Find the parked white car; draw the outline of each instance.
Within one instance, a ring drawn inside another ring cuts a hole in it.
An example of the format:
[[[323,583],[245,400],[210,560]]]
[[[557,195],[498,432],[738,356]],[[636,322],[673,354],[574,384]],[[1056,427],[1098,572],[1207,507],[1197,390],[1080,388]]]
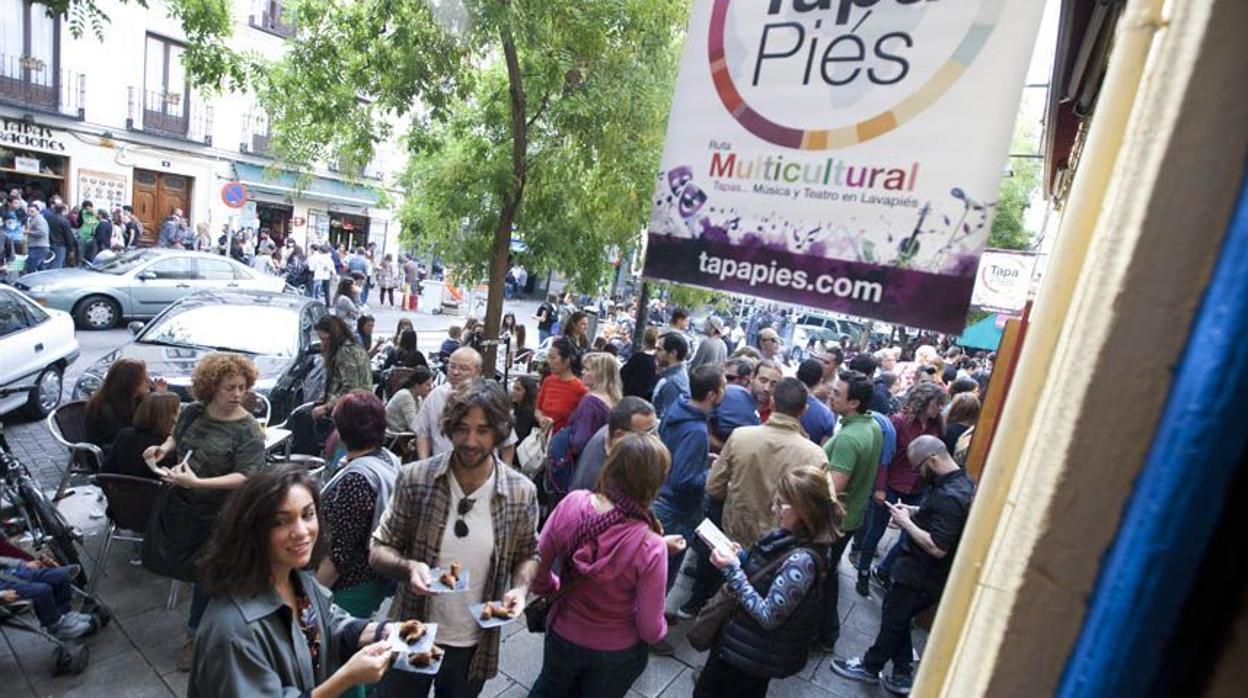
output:
[[[79,345],[75,337],[74,322],[68,313],[39,306],[28,297],[11,287],[0,285],[0,387],[9,388],[30,386],[30,390],[0,398],[0,416],[20,409],[33,418],[44,418],[61,403],[64,371],[79,357]]]

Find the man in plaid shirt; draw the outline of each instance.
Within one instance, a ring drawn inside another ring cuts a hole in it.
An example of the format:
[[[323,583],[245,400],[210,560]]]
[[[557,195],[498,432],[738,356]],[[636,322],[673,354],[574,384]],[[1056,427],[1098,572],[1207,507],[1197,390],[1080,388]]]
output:
[[[519,616],[537,565],[536,529],[539,512],[533,483],[499,459],[496,452],[512,430],[511,402],[498,383],[476,379],[452,393],[442,414],[441,428],[453,443],[453,450],[406,466],[399,476],[392,499],[373,536],[369,562],[374,569],[399,584],[390,616],[395,619],[415,618],[438,625],[436,643],[447,652],[436,676],[399,671],[389,672],[379,687],[379,696],[426,696],[434,683],[439,697],[468,698],[477,697],[486,681],[497,674],[500,638],[499,629],[482,630],[467,607],[471,604],[500,600]],[[447,571],[453,563],[460,563],[464,590],[454,594],[431,591],[437,577],[430,568]]]

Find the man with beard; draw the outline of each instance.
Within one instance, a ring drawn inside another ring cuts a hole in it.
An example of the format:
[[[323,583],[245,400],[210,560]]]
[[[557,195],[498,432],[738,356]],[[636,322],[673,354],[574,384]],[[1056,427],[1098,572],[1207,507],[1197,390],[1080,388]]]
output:
[[[373,569],[399,584],[390,616],[395,620],[413,618],[438,625],[436,642],[446,652],[437,676],[392,671],[377,688],[379,696],[426,696],[434,685],[438,697],[474,698],[498,671],[500,630],[483,630],[467,607],[471,604],[498,600],[516,615],[520,614],[537,565],[536,529],[539,514],[534,484],[495,456],[496,449],[513,430],[509,398],[497,383],[471,378],[451,395],[441,413],[440,430],[454,444],[451,450],[407,466],[400,475],[388,507],[373,535],[369,561]],[[457,563],[467,589],[461,593],[439,594],[431,590],[440,575],[432,571],[435,566],[443,573]]]
[[[739,385],[729,385],[722,401],[712,416],[712,428],[711,433],[712,451],[718,452],[734,429],[745,426],[756,426],[766,421],[772,410],[772,392],[783,374],[780,365],[774,361],[764,360],[756,364],[747,389]],[[740,363],[734,363],[733,367],[739,367]]]
[[[451,394],[464,385],[481,377],[482,357],[476,350],[469,347],[461,347],[450,354],[446,364],[448,381],[434,389],[424,400],[417,415],[417,450],[419,458],[423,460],[451,450],[453,445],[449,433],[444,433],[441,427],[443,414]],[[499,441],[500,455],[505,462],[511,463],[517,438],[514,431]]]
[[[880,682],[886,689],[895,693],[908,694],[913,680],[911,630],[912,619],[939,599],[950,570],[955,552],[967,520],[974,492],[974,484],[952,458],[941,440],[924,433],[911,441],[906,452],[908,464],[928,486],[928,493],[922,505],[917,507],[900,503],[888,503],[891,519],[909,536],[894,567],[893,580],[884,598],[880,627],[875,642],[864,656],[847,659],[834,659],[831,667],[834,672],[846,678],[866,682]],[[888,660],[894,664],[891,677],[881,677],[880,673]]]

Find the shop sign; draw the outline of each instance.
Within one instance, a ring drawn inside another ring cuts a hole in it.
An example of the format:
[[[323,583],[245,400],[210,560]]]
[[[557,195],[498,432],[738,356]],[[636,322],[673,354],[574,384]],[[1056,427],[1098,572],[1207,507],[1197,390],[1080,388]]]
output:
[[[947,332],[962,330],[979,260],[988,238],[1026,72],[1045,3],[1029,0],[694,0],[685,52],[677,81],[660,173],[655,182],[645,276]]]
[[[125,195],[127,180],[126,176],[118,174],[84,169],[79,169],[77,180],[77,200],[91,200],[95,204],[97,211],[109,211],[119,208],[127,203]]]
[[[19,156],[15,156],[14,161],[14,169],[19,172],[38,174],[40,171],[40,161],[36,158],[32,158]]]
[[[50,128],[19,119],[3,118],[0,122],[2,126],[0,133],[0,145],[7,145],[19,148],[28,148],[52,152],[63,152],[67,150],[65,144],[57,138],[55,132]]]
[[[1031,287],[1036,258],[1034,253],[997,250],[987,250],[981,257],[971,302],[973,306],[1007,315],[1018,315],[1026,305]]]

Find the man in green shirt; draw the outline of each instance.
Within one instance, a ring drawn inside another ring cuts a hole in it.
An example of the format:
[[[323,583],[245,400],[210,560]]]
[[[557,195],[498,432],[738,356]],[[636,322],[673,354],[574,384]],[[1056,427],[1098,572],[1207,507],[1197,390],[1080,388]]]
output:
[[[869,499],[872,493],[883,446],[883,433],[869,411],[874,391],[872,381],[860,372],[843,370],[832,383],[829,406],[840,418],[840,428],[826,444],[825,451],[832,482],[845,511],[840,527],[842,535],[832,547],[830,559],[831,571],[825,576],[824,595],[824,620],[820,641],[821,650],[832,654],[839,635],[840,625],[838,609],[839,585],[836,567],[855,530],[863,523]]]

